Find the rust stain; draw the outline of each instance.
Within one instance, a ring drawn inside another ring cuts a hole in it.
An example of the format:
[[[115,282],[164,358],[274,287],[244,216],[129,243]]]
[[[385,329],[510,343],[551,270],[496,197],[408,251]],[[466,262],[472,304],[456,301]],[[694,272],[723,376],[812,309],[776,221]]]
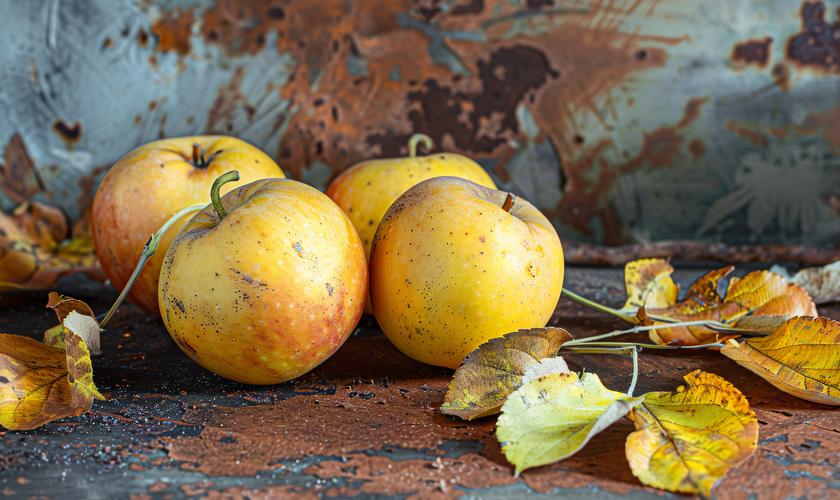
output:
[[[35,165],[27,150],[21,135],[15,132],[3,150],[3,163],[0,167],[0,188],[7,197],[16,204],[29,200],[37,193],[43,191],[44,187]]]
[[[187,55],[190,51],[191,46],[190,37],[193,24],[195,20],[192,9],[184,9],[186,10],[165,11],[161,17],[152,25],[151,31],[157,38],[156,50],[163,52],[175,52],[181,55]]]
[[[201,29],[202,36],[209,42],[218,44],[231,55],[254,54],[265,48],[267,32],[276,30],[281,39],[292,35],[284,29],[287,17],[286,8],[293,8],[285,2],[277,1],[248,0],[240,1],[220,0],[204,13]],[[327,16],[331,15],[330,8],[326,5],[323,13]],[[309,36],[299,38],[295,40],[311,39],[312,32]]]
[[[698,138],[696,138],[690,142],[688,146],[689,151],[695,159],[701,159],[705,154],[706,147],[702,140]]]
[[[731,57],[732,61],[744,65],[755,65],[761,67],[765,67],[769,61],[770,55],[770,48],[773,39],[770,36],[765,38],[756,40],[747,40],[736,44],[733,48]]]
[[[728,120],[725,125],[726,129],[733,132],[739,136],[747,139],[754,145],[765,147],[768,145],[768,137],[760,131],[750,125],[732,120]]]
[[[840,147],[840,106],[839,106],[820,112],[809,113],[805,118],[802,124],[797,127],[800,133],[808,135],[815,135],[822,134],[835,149]]]
[[[774,84],[778,86],[782,90],[786,92],[790,90],[790,82],[791,78],[789,69],[784,63],[779,63],[775,65],[774,64],[771,74]]]
[[[72,149],[75,144],[79,141],[82,135],[82,128],[81,124],[77,122],[69,123],[63,120],[56,120],[53,125],[53,129],[65,143],[68,149]]]
[[[830,72],[837,72],[840,67],[840,20],[830,23],[826,21],[826,4],[821,1],[807,1],[802,4],[800,13],[802,21],[802,31],[794,35],[787,41],[786,55],[789,60],[803,67]],[[840,16],[840,9],[837,15]]]
[[[680,151],[683,141],[680,131],[689,125],[698,118],[703,105],[708,101],[708,97],[693,98],[687,102],[680,120],[674,125],[661,127],[649,132],[644,133],[642,147],[638,154],[622,164],[611,166],[602,155],[606,150],[614,146],[610,139],[604,139],[589,149],[576,161],[568,163],[564,162],[566,179],[564,194],[555,212],[560,219],[585,234],[593,233],[590,225],[593,220],[600,220],[604,229],[604,242],[609,245],[619,244],[622,239],[620,218],[603,201],[618,177],[648,166],[661,168],[672,165],[676,156]]]

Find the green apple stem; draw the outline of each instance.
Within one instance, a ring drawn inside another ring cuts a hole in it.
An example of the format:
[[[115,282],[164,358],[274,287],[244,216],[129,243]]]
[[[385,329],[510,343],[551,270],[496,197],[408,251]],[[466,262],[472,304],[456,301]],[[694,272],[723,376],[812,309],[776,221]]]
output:
[[[113,304],[100,322],[99,325],[103,330],[107,324],[125,299],[130,290],[150,257],[156,253],[161,239],[166,232],[175,222],[188,213],[199,210],[207,205],[197,204],[185,208],[179,211],[164,223],[158,231],[151,236],[144,247],[143,251],[139,260],[133,272],[128,281]]]
[[[420,133],[416,133],[411,136],[408,142],[408,147],[409,157],[415,157],[417,153],[417,149],[418,143],[423,143],[425,150],[430,150],[434,145],[433,140],[428,136],[424,134]]]
[[[627,329],[621,330],[617,330],[589,337],[574,339],[563,344],[563,346],[572,346],[582,344],[587,344],[596,341],[625,335],[645,332],[659,329],[692,326],[708,326],[715,325],[717,322],[710,320],[695,320],[675,323],[659,324],[641,326],[637,326]]]
[[[635,323],[634,318],[625,314],[620,311],[596,302],[581,296],[565,288],[562,288],[561,296],[564,296],[573,301],[592,309],[612,315],[630,323]]]
[[[221,201],[220,194],[220,188],[226,183],[239,180],[239,171],[233,170],[219,176],[214,182],[211,188],[211,201],[214,208],[220,219],[224,219],[228,214]]]

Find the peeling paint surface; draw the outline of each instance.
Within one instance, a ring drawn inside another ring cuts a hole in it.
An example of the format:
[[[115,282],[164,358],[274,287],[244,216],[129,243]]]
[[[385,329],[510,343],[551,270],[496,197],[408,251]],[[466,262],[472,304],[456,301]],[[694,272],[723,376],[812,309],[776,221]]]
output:
[[[4,72],[0,72],[0,144],[4,152],[0,175],[3,207],[32,197],[59,205],[74,218],[82,217],[103,174],[125,151],[159,137],[212,133],[235,134],[265,149],[292,176],[322,188],[336,173],[366,158],[406,154],[405,140],[414,132],[428,133],[440,147],[475,157],[500,185],[532,201],[555,222],[563,238],[614,244],[685,238],[744,245],[785,242],[827,247],[840,240],[840,174],[835,159],[840,149],[836,120],[840,113],[840,54],[838,1],[773,1],[541,0],[340,1],[179,0],[135,2],[130,0],[53,0],[41,2],[10,2],[0,20]]]
[[[452,371],[419,364],[400,354],[370,321],[365,323],[329,361],[297,380],[275,386],[257,387],[233,383],[209,374],[188,359],[169,338],[159,319],[150,318],[131,305],[119,312],[102,338],[104,354],[94,359],[94,379],[108,401],[95,401],[92,413],[55,422],[32,432],[0,432],[0,492],[14,497],[99,498],[128,497],[178,498],[193,495],[227,498],[371,496],[409,498],[503,498],[544,494],[590,498],[680,498],[642,486],[631,474],[624,455],[624,442],[634,425],[624,418],[594,438],[582,451],[561,463],[529,470],[516,478],[502,455],[494,433],[493,417],[469,423],[438,413]],[[839,420],[835,409],[790,397],[716,352],[643,352],[637,391],[672,390],[695,367],[724,376],[747,396],[760,424],[758,450],[747,462],[730,472],[715,489],[716,498],[832,498],[838,495]],[[580,293],[618,307],[624,301],[620,269],[570,268],[567,276]],[[624,357],[568,354],[570,368],[595,372],[611,389],[626,390],[633,363]],[[621,323],[562,300],[550,322],[582,337],[622,327]],[[38,297],[0,315],[0,330],[37,334],[56,321]],[[65,280],[60,291],[89,301],[95,310],[105,310],[114,294],[110,288],[76,277]],[[675,277],[684,286],[701,274],[703,269],[680,269]],[[820,309],[822,315],[840,319],[840,305]]]

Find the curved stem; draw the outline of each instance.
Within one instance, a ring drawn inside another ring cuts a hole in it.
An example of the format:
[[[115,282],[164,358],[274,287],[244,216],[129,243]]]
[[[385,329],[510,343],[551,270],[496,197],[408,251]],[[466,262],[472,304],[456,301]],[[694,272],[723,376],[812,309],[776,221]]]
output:
[[[675,323],[647,325],[645,326],[637,326],[623,330],[617,330],[589,337],[575,339],[565,342],[562,346],[570,346],[589,343],[595,341],[624,335],[628,334],[639,333],[660,329],[690,326],[709,326],[717,323],[711,320],[697,320]]]
[[[430,150],[434,144],[432,139],[428,136],[424,134],[420,133],[416,133],[411,136],[408,142],[408,149],[409,157],[416,157],[418,143],[423,143],[426,150]]]
[[[634,318],[623,313],[613,308],[601,304],[581,296],[565,288],[562,288],[561,297],[564,296],[575,302],[595,310],[615,316],[629,323],[635,323]]]
[[[599,347],[608,347],[618,349],[625,347],[637,347],[649,349],[670,350],[688,350],[695,349],[718,348],[723,347],[723,343],[713,343],[694,345],[663,345],[643,343],[625,342],[584,342],[570,346],[561,346],[561,349],[577,350],[577,348],[586,348],[590,346]]]
[[[168,229],[178,220],[183,216],[190,212],[200,210],[207,205],[196,204],[185,208],[179,211],[164,223],[158,231],[151,236],[144,247],[143,251],[139,260],[133,272],[125,286],[121,291],[118,297],[99,323],[100,328],[104,329],[107,324],[124,300],[149,258],[156,253],[161,239]]]
[[[239,171],[233,170],[219,176],[214,182],[211,188],[211,201],[214,208],[220,219],[224,219],[228,214],[221,201],[219,190],[226,183],[239,180]]]
[[[632,396],[638,379],[639,368],[638,365],[638,349],[634,346],[631,353],[633,364],[633,370],[632,374],[631,383],[626,393],[628,396]]]

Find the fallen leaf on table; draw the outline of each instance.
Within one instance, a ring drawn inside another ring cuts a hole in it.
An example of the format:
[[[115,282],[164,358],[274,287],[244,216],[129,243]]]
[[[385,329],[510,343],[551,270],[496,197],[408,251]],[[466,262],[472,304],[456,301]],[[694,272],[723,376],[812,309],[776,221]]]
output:
[[[48,302],[46,307],[54,310],[61,324],[47,330],[44,335],[44,343],[64,349],[64,331],[67,327],[84,340],[93,354],[100,354],[100,329],[94,313],[86,303],[80,300],[62,296],[55,292],[50,292]]]
[[[840,405],[840,323],[824,317],[814,318],[801,317],[788,320],[769,336],[745,340],[740,343],[734,340],[728,341],[721,350],[721,353],[758,375],[782,391],[808,401],[830,405]]]
[[[527,369],[539,363],[542,359],[556,355],[562,344],[573,337],[563,328],[546,327],[533,329],[520,330],[486,342],[467,356],[462,364],[456,371],[450,383],[441,408],[442,413],[468,420],[498,413],[510,393],[518,388]]]
[[[725,297],[716,296],[717,283],[732,270],[728,267],[712,271],[703,276],[692,286],[684,300],[666,308],[641,308],[637,317],[642,324],[664,323],[656,318],[667,318],[673,321],[712,320],[738,328],[740,320],[747,317],[770,316],[782,316],[786,318],[797,316],[816,316],[816,306],[805,291],[797,285],[788,283],[781,275],[767,271],[754,271],[739,279],[731,278]],[[657,329],[649,332],[650,340],[661,345],[696,345],[725,340],[733,335],[723,335],[707,326],[689,326]]]
[[[33,429],[60,418],[82,414],[90,409],[93,398],[104,399],[93,383],[90,355],[86,345],[77,335],[70,333],[66,335],[67,350],[46,345],[31,338],[8,334],[0,334],[0,425],[10,430],[24,430]]]
[[[665,259],[647,258],[633,261],[626,264],[624,272],[626,292],[628,297],[622,311],[633,311],[643,306],[658,308],[671,306],[676,302],[679,289],[671,277],[674,268]]]
[[[559,356],[542,359],[540,362],[526,370],[522,378],[521,384],[523,385],[546,375],[557,373],[567,373],[570,371],[567,364],[563,358]]]
[[[840,301],[840,260],[822,267],[802,269],[791,278],[791,282],[800,286],[809,293],[817,304]]]
[[[98,263],[93,252],[92,240],[85,236],[68,239],[70,231],[66,216],[59,209],[35,202],[24,202],[10,214],[0,213],[0,292],[17,289],[38,289],[50,287],[63,275],[78,271],[91,272],[98,272]]]
[[[585,373],[579,377],[575,372],[548,374],[525,384],[510,395],[502,408],[497,424],[497,436],[507,460],[515,466],[517,475],[525,469],[548,464],[564,459],[576,453],[595,435],[624,416],[644,399],[607,389],[595,373]]]
[[[46,307],[55,311],[59,322],[63,322],[64,320],[70,312],[74,311],[87,316],[95,317],[95,315],[91,308],[84,302],[80,300],[65,296],[63,296],[55,292],[50,292],[48,296],[48,302]]]
[[[746,460],[756,449],[758,434],[758,424],[746,398],[733,385],[717,375],[696,370],[685,376],[686,387],[678,387],[676,392],[653,392],[643,395],[644,401],[629,414],[637,429],[627,437],[626,454],[632,472],[643,484],[675,492],[709,496],[714,485],[732,468]]]

